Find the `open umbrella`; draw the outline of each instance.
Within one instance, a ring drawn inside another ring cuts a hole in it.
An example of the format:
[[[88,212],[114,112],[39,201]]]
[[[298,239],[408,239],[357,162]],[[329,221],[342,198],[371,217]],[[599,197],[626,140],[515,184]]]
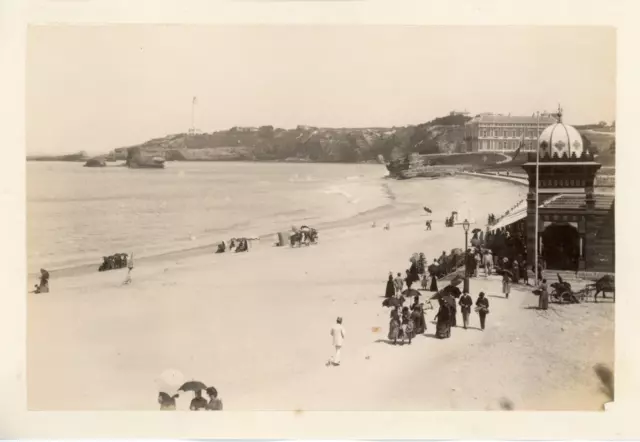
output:
[[[432,213],[432,210],[429,208],[427,207],[425,207],[423,208],[425,212],[430,213]]]
[[[473,234],[480,233],[483,231],[479,228],[476,228],[472,230],[472,232]]]
[[[391,308],[400,307],[402,306],[405,300],[401,297],[402,298],[398,298],[392,297],[394,298],[387,298],[383,301],[382,306]]]
[[[421,296],[421,294],[418,290],[412,289],[407,289],[402,292],[402,295],[408,298],[411,298],[417,296]]]
[[[197,391],[206,390],[207,386],[203,383],[199,381],[189,381],[185,383],[177,390],[186,392],[189,391]]]
[[[457,275],[451,280],[450,285],[451,286],[456,287],[462,283],[464,279],[458,275]]]
[[[462,254],[465,252],[460,248],[455,248],[451,250],[451,255]]]
[[[428,266],[428,271],[432,274],[437,274],[437,273],[439,270],[439,265],[435,264],[432,264]]]

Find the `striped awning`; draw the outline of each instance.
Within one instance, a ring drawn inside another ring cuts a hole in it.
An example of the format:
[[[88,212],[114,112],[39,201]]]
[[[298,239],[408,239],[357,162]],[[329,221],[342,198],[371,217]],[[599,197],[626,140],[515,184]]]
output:
[[[519,210],[511,213],[503,218],[497,223],[489,227],[489,231],[493,232],[496,230],[507,226],[524,219],[527,217],[526,205],[523,210]]]

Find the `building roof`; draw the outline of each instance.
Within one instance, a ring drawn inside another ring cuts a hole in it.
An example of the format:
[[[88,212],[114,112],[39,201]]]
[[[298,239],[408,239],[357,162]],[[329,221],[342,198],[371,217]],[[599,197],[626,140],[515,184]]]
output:
[[[472,119],[467,124],[477,123],[490,124],[535,124],[539,121],[536,116],[515,116],[495,114],[481,114]],[[541,115],[539,122],[542,125],[547,125],[555,123],[557,121],[554,117]]]
[[[539,209],[565,210],[568,209],[586,209],[585,194],[578,195],[574,194],[559,194],[546,201],[539,205]],[[524,219],[527,217],[527,203],[525,199],[511,212],[502,218],[495,224],[489,227],[490,232],[507,226]],[[615,200],[615,196],[607,194],[594,194],[595,210],[610,210]]]
[[[544,203],[539,207],[546,209],[559,209],[563,210],[570,209],[586,209],[585,197],[584,195],[574,194],[561,194]],[[596,210],[609,210],[615,201],[615,195],[595,194],[594,197]]]
[[[544,129],[539,138],[540,146],[540,155],[542,158],[552,156],[557,153],[558,157],[562,157],[565,152],[569,158],[574,152],[577,157],[581,156],[584,149],[581,134],[573,127],[565,124],[561,122],[557,122]]]

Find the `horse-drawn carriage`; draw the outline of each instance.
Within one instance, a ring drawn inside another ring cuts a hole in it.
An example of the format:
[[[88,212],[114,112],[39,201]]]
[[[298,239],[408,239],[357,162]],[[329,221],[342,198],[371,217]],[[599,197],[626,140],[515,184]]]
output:
[[[294,229],[294,232],[290,236],[290,243],[291,247],[299,246],[298,247],[303,245],[308,246],[313,244],[317,244],[318,240],[318,233],[316,229],[306,226],[301,226],[301,229]]]
[[[577,291],[573,291],[570,284],[562,279],[558,274],[558,281],[551,284],[552,291],[550,293],[550,298],[554,301],[561,303],[577,303],[589,300],[593,294],[593,300],[597,303],[597,296],[601,291],[606,299],[606,292],[614,293],[613,300],[615,303],[615,283],[613,275],[606,275],[600,278],[593,283],[587,285],[582,289]]]

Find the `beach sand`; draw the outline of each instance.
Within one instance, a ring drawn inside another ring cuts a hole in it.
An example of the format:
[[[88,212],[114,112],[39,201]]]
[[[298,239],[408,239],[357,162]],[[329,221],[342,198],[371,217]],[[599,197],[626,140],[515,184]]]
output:
[[[471,329],[453,328],[451,340],[435,340],[434,310],[427,311],[427,334],[416,337],[411,345],[393,346],[386,342],[390,310],[381,307],[388,271],[404,273],[413,252],[424,252],[428,260],[465,243],[462,227],[447,228],[434,216],[433,231],[425,231],[419,206],[411,214],[403,204],[394,211],[374,214],[351,223],[320,231],[320,244],[303,248],[274,247],[267,240],[254,245],[250,253],[205,254],[135,263],[132,285],[122,286],[127,270],[75,275],[51,280],[51,294],[28,294],[28,405],[30,410],[155,410],[158,391],[173,393],[184,380],[196,379],[217,388],[226,410],[472,410],[500,409],[505,398],[519,410],[598,410],[608,401],[592,368],[599,362],[613,368],[613,303],[552,306],[547,313],[528,308],[537,305],[538,298],[524,288],[515,287],[509,300],[502,298],[498,277],[471,279],[473,301],[481,290],[488,294],[491,305],[486,331],[480,332],[477,314],[472,313]],[[337,316],[342,316],[347,335],[339,368],[325,366],[333,351],[329,331]],[[187,392],[178,399],[178,410],[187,410],[193,394]],[[479,219],[487,219],[479,202],[473,203]],[[502,208],[512,201],[495,201]],[[392,223],[389,232],[382,229],[386,222]],[[499,210],[485,206],[486,212]]]

